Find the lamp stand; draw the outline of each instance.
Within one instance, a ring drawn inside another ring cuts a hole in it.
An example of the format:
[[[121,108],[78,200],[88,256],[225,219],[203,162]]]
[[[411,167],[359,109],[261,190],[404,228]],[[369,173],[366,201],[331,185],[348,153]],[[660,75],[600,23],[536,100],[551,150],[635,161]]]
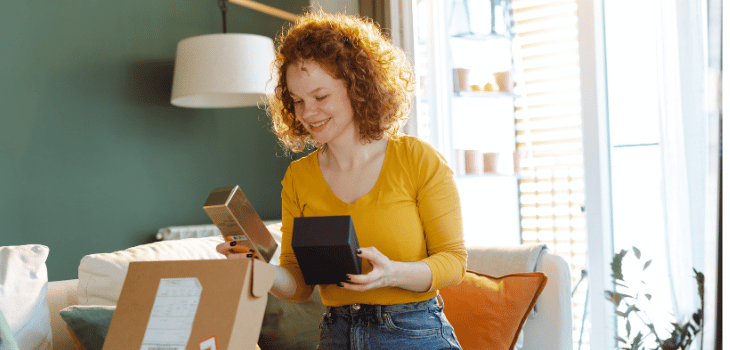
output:
[[[250,0],[227,0],[233,3],[238,5],[279,18],[291,21],[296,21],[299,16],[286,11],[282,10],[263,4]]]

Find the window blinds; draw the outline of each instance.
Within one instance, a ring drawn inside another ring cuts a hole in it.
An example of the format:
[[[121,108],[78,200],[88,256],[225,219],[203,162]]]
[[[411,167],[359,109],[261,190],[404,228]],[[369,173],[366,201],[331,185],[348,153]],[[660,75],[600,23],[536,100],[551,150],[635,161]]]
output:
[[[578,47],[577,0],[511,0],[513,22],[516,81],[516,121],[517,157],[520,179],[519,193],[520,207],[521,239],[524,244],[542,243],[567,260],[571,268],[574,287],[579,284],[573,296],[574,334],[573,338],[577,348],[580,341],[584,350],[589,348],[589,325],[587,319],[583,328],[587,286],[586,280],[578,284],[585,268],[587,251],[585,221],[582,209],[584,204],[583,175],[582,132]]]

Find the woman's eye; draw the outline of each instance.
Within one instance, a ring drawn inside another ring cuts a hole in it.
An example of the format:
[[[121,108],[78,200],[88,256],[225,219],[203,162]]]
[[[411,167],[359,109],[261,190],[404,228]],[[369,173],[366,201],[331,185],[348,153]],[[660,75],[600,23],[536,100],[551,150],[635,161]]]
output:
[[[321,101],[327,98],[330,95],[326,95],[324,96],[316,97],[317,102],[318,101]]]
[[[303,103],[303,101],[293,101],[294,106],[295,105],[299,105]]]

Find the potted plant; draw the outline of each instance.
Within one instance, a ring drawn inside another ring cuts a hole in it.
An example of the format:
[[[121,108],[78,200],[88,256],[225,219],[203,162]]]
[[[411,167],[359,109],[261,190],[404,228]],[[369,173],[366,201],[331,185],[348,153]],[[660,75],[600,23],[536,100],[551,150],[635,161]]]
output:
[[[694,277],[697,283],[701,306],[686,323],[671,323],[672,327],[669,336],[662,337],[657,330],[652,316],[646,306],[650,304],[653,296],[645,291],[646,284],[642,275],[651,264],[652,260],[642,260],[640,249],[632,247],[634,257],[642,268],[639,272],[641,276],[637,281],[629,281],[624,275],[624,260],[629,252],[623,249],[615,254],[611,263],[612,275],[612,280],[615,290],[609,290],[605,292],[607,300],[614,304],[619,325],[625,325],[626,336],[617,335],[618,346],[620,350],[687,350],[701,331],[703,326],[704,294],[704,274],[694,269]],[[648,330],[644,335],[641,330],[632,333],[632,329],[637,330],[636,321],[645,326],[644,330]]]

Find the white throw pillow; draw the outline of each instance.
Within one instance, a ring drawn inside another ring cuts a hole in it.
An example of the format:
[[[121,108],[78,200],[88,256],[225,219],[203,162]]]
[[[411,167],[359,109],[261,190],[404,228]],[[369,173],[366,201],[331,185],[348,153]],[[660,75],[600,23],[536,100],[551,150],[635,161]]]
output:
[[[79,305],[102,305],[111,306],[116,305],[128,270],[129,262],[134,261],[189,260],[224,259],[225,257],[217,252],[215,246],[224,241],[220,235],[212,237],[194,238],[156,242],[142,245],[111,253],[101,253],[84,256],[79,264],[78,301]]]
[[[48,305],[46,299],[48,277],[45,263],[49,253],[49,248],[42,245],[24,245],[20,246],[8,246],[0,247],[0,310],[5,317],[19,349],[51,349],[52,335]]]
[[[224,259],[226,258],[215,250],[216,246],[223,241],[222,236],[213,236],[211,237],[192,238],[177,240],[163,241],[146,244],[111,253],[102,253],[88,255],[82,258],[79,268],[78,297],[78,305],[102,305],[111,306],[116,305],[128,270],[129,261],[187,260]],[[278,223],[266,226],[277,241],[281,240],[280,228],[282,224]],[[269,263],[278,264],[279,249]]]

